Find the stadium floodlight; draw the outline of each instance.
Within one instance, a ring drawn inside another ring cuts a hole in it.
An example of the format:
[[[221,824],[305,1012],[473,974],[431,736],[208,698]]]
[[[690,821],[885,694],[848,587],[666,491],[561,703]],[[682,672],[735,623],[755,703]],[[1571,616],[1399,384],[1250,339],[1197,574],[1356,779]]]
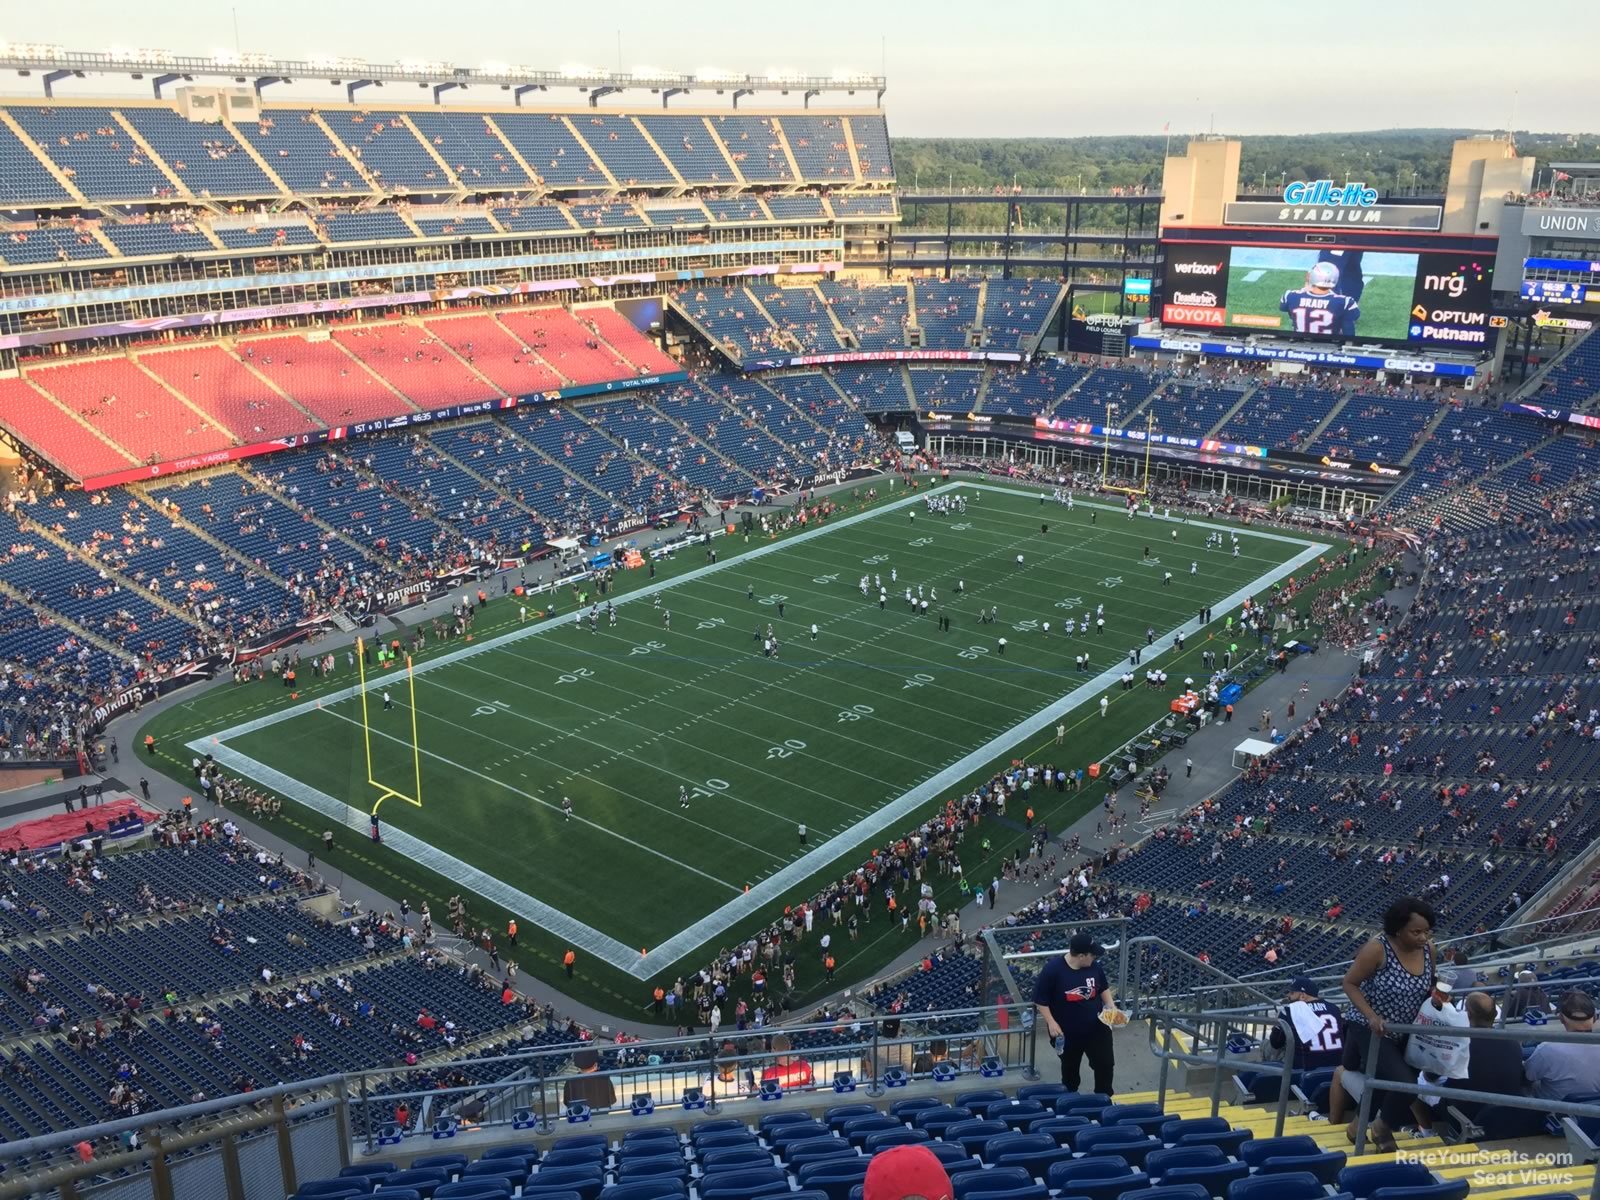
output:
[[[495,61],[490,61],[480,65],[479,70],[485,74],[494,75],[505,75],[511,73],[511,68],[507,63]]]
[[[717,67],[701,67],[696,70],[693,77],[701,82],[716,83],[729,83],[742,81],[743,76],[738,73]]]
[[[765,76],[769,81],[787,83],[800,83],[806,78],[805,73],[797,71],[792,68],[768,67],[765,72]]]
[[[634,78],[651,79],[664,77],[670,73],[658,66],[652,65],[638,65],[631,68],[631,74]]]
[[[7,56],[28,59],[59,59],[65,51],[57,45],[30,43],[6,43],[0,43],[0,52]]]
[[[569,63],[559,66],[559,73],[565,78],[582,78],[591,77],[599,73],[593,68],[583,64]]]

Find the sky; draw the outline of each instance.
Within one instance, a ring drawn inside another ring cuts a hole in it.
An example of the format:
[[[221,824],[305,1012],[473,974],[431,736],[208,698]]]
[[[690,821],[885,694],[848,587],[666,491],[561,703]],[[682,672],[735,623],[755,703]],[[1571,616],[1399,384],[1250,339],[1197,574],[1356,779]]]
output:
[[[1584,67],[1562,68],[1561,47],[1600,46],[1600,4],[1564,4],[1549,21],[1539,9],[1521,26],[1504,0],[1348,0],[1332,5],[1294,0],[1143,0],[1137,3],[1013,0],[997,5],[946,0],[804,1],[552,3],[548,0],[276,0],[247,4],[112,0],[0,1],[0,40],[85,50],[133,47],[206,54],[220,48],[289,56],[355,56],[374,63],[426,58],[470,67],[497,60],[553,70],[572,63],[628,71],[642,64],[690,74],[708,67],[763,73],[773,69],[831,74],[841,68],[888,75],[886,109],[892,136],[1057,136],[1174,133],[1285,134],[1404,127],[1588,132]],[[145,84],[109,77],[59,83],[57,95],[136,94]],[[419,102],[427,93],[392,86],[364,93],[370,104]],[[287,98],[342,99],[342,91],[302,86],[274,92]],[[7,93],[38,94],[39,82],[11,76],[0,80]],[[457,102],[503,103],[499,90],[456,93]],[[655,97],[624,95],[605,103],[655,104]],[[553,92],[540,103],[583,101]],[[704,105],[725,106],[729,98],[707,96]]]

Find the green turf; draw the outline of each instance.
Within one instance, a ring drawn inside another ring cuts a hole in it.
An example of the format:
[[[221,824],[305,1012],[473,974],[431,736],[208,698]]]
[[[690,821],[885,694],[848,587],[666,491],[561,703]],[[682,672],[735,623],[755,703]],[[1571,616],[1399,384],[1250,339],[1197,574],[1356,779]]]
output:
[[[1201,549],[1204,531],[1147,521],[1081,506],[1072,514],[1028,496],[988,492],[960,518],[883,511],[860,524],[677,584],[659,597],[622,603],[617,628],[560,625],[417,676],[424,805],[384,804],[384,820],[632,947],[656,945],[954,761],[1081,684],[1072,656],[1088,650],[1094,673],[1120,663],[1149,625],[1162,633],[1292,556],[1302,546],[1246,536],[1241,557]],[[227,745],[333,796],[364,806],[370,797],[357,700],[345,700],[230,740]],[[1104,722],[1090,706],[1074,715],[1068,763],[1090,762],[1160,714],[1160,696],[1123,693]],[[214,691],[161,733],[184,740],[291,703],[269,684]],[[369,692],[377,779],[409,791],[411,765],[405,691],[391,675],[394,711]],[[906,582],[936,589],[955,627],[948,635],[906,609]],[[1105,636],[1063,637],[1060,620],[1105,602]],[[880,572],[892,595],[886,611],[863,600],[856,585],[862,572]],[[753,633],[771,622],[786,643],[778,661],[764,660]],[[485,639],[513,614],[510,601],[496,600],[476,635]],[[999,605],[1000,624],[979,626],[979,606]],[[812,876],[836,876],[847,863],[817,863]],[[574,800],[575,820],[562,819],[561,797]],[[679,808],[680,785],[693,792],[689,810]],[[795,827],[805,821],[811,845],[801,847]],[[1145,545],[1162,564],[1142,565]]]
[[[1277,308],[1285,292],[1305,285],[1306,272],[1302,270],[1266,269],[1235,265],[1229,271],[1227,298],[1229,326],[1254,330],[1272,329],[1255,321],[1239,322],[1238,314],[1276,319],[1276,329],[1290,331],[1289,317]],[[1413,280],[1409,277],[1375,275],[1367,279],[1361,297],[1356,333],[1360,337],[1405,341],[1408,335]],[[1245,277],[1259,273],[1259,277],[1248,281]]]

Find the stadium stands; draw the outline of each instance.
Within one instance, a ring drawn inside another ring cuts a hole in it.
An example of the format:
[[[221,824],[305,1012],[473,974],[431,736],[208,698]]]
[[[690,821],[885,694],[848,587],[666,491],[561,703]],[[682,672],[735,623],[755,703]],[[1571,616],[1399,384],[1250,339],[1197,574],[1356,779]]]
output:
[[[559,309],[515,309],[502,311],[499,318],[510,332],[539,353],[541,358],[572,383],[578,385],[594,385],[635,376],[639,372],[585,324],[581,313],[575,316]]]
[[[1129,424],[1129,416],[1164,381],[1164,377],[1128,368],[1102,366],[1089,372],[1076,388],[1057,405],[1055,416],[1105,425],[1110,405],[1115,405],[1117,425]]]
[[[213,250],[213,244],[192,223],[184,222],[167,223],[153,221],[142,223],[104,224],[101,229],[123,255],[131,257],[162,255],[184,254]]]
[[[562,377],[520,340],[491,313],[462,316],[437,317],[426,320],[425,329],[439,338],[476,371],[507,396],[531,396],[563,386]]]
[[[846,183],[855,181],[855,172],[845,138],[843,118],[785,114],[781,123],[802,179],[809,182]]]
[[[788,221],[825,220],[826,214],[820,196],[806,193],[794,193],[792,194],[773,194],[766,197],[765,202],[767,208],[775,219]]]
[[[1011,368],[996,367],[991,369],[983,406],[985,412],[1022,417],[1048,415],[1054,410],[1058,401],[1089,373],[1085,368],[1057,359],[1049,359],[1042,362]]]
[[[323,423],[332,426],[382,418],[407,410],[405,403],[335,341],[311,341],[294,335],[239,341],[237,350],[250,367],[261,374]]]
[[[1061,299],[1064,290],[1055,282],[1029,279],[1017,280],[989,279],[985,285],[984,324],[991,331],[989,348],[999,350],[1031,350],[1036,346]]]
[[[90,426],[66,407],[20,378],[0,379],[0,423],[21,441],[64,471],[77,475],[91,475],[125,469],[136,464],[134,458],[113,444],[94,434]]]
[[[972,412],[976,407],[983,370],[959,368],[939,369],[912,366],[908,373],[919,411]]]
[[[1240,386],[1220,387],[1176,379],[1155,394],[1140,416],[1154,415],[1157,430],[1165,433],[1190,437],[1201,437],[1207,434],[1240,399],[1246,389]]]
[[[65,202],[70,198],[67,192],[33,152],[26,146],[9,125],[0,124],[0,197],[8,207],[23,206],[35,203],[50,204]]]
[[[456,111],[442,106],[431,111],[416,111],[408,114],[412,123],[426,143],[443,159],[463,185],[474,190],[494,190],[526,187],[532,181],[491,125],[487,114]]]
[[[318,425],[221,346],[197,346],[138,355],[138,364],[207,414],[242,442],[260,442],[313,429]]]
[[[1552,407],[1574,409],[1586,408],[1600,392],[1600,337],[1591,331],[1573,346],[1547,371],[1529,399],[1536,403]]]
[[[230,226],[214,224],[212,230],[227,248],[237,250],[305,247],[319,244],[318,238],[303,220],[284,217],[253,220],[247,224]]]
[[[575,223],[567,217],[567,207],[549,204],[496,206],[491,210],[494,217],[504,228],[515,232],[572,232],[576,227]]]
[[[582,144],[559,114],[497,113],[491,118],[493,123],[548,187],[605,187],[608,181],[600,165]]]
[[[673,184],[675,180],[670,167],[654,149],[631,116],[591,112],[572,119],[572,123],[584,141],[617,181],[625,187],[653,184]]]
[[[894,173],[886,122],[881,115],[873,116],[853,116],[847,119],[857,151],[863,179],[867,181],[886,181],[894,179]]]
[[[644,334],[628,319],[614,309],[606,306],[597,306],[577,310],[578,320],[592,325],[597,333],[612,349],[616,350],[639,375],[653,375],[679,370],[679,364],[659,349],[654,341]]]
[[[824,279],[818,285],[820,293],[833,308],[835,317],[848,333],[853,335],[861,350],[906,349],[904,329],[908,316],[908,304],[905,285],[874,286],[846,280]]]
[[[824,300],[814,286],[806,284],[799,286],[771,286],[755,285],[745,289],[746,294],[754,299],[776,324],[778,328],[795,339],[803,353],[832,353],[841,348]]]
[[[662,114],[638,116],[639,122],[668,161],[690,185],[728,186],[736,182],[735,174],[703,117]]]
[[[325,602],[337,602],[343,592],[358,583],[360,575],[370,575],[382,569],[357,543],[337,539],[308,518],[305,513],[257,482],[235,471],[225,471],[150,491],[151,499],[181,515],[185,521],[226,544],[235,555],[321,596]]]
[[[325,236],[332,242],[359,242],[405,240],[415,237],[398,213],[387,209],[338,212],[327,218],[322,227]]]
[[[1323,447],[1341,455],[1363,456],[1393,463],[1400,461],[1416,444],[1430,420],[1440,413],[1439,399],[1421,395],[1393,394],[1378,396],[1357,393],[1352,396],[1325,429],[1310,445]]]
[[[673,299],[715,344],[736,361],[742,361],[745,356],[780,351],[783,347],[779,330],[756,304],[745,288],[694,287],[678,292]]]
[[[10,266],[65,263],[73,260],[106,258],[107,251],[86,226],[38,226],[32,227],[0,226],[4,236],[0,243],[0,257]]]
[[[309,111],[290,109],[263,109],[258,122],[243,122],[237,127],[276,174],[293,193],[317,196],[370,194],[371,189]]]
[[[83,106],[51,106],[16,105],[9,108],[10,114],[34,142],[40,146],[89,200],[145,201],[176,198],[177,189],[136,143],[134,137],[118,121],[110,108]]]
[[[797,461],[793,451],[771,436],[758,422],[741,417],[738,412],[719,402],[708,388],[696,385],[661,390],[654,399],[657,408],[755,479],[765,482],[803,481],[813,473],[810,467]]]
[[[958,350],[968,348],[970,331],[977,325],[977,312],[984,281],[976,279],[941,281],[933,279],[916,279],[911,282],[916,304],[917,324],[922,333],[921,347]]]
[[[450,175],[419,140],[408,119],[396,112],[359,110],[337,112],[325,111],[322,115],[328,126],[375,181],[383,188],[442,193],[452,190]]]
[[[192,122],[166,107],[126,106],[120,110],[123,116],[195,196],[216,198],[269,195],[277,190],[252,157],[240,145],[235,137],[219,123]]]
[[[711,118],[711,124],[743,178],[751,183],[785,183],[794,181],[794,175],[784,150],[776,119],[762,116],[718,115]]]
[[[1235,414],[1227,420],[1218,432],[1218,438],[1233,442],[1290,448],[1298,448],[1344,399],[1343,393],[1308,384],[1269,384],[1258,388]]]
[[[336,329],[332,336],[344,348],[420,408],[429,409],[493,398],[498,391],[459,357],[442,340],[421,326],[403,322]]]
[[[232,444],[233,436],[218,423],[178,399],[162,384],[125,355],[78,361],[29,371],[30,380],[109,439],[123,447],[138,462],[154,462],[201,454]]]

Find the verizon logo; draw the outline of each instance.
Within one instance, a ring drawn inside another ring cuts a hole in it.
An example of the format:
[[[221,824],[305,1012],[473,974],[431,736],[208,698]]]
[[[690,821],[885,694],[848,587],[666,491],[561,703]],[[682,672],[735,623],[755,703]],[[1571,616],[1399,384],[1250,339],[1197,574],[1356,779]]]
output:
[[[1216,263],[1178,262],[1173,264],[1174,274],[1200,276],[1216,276],[1220,274],[1222,269],[1222,264]]]

